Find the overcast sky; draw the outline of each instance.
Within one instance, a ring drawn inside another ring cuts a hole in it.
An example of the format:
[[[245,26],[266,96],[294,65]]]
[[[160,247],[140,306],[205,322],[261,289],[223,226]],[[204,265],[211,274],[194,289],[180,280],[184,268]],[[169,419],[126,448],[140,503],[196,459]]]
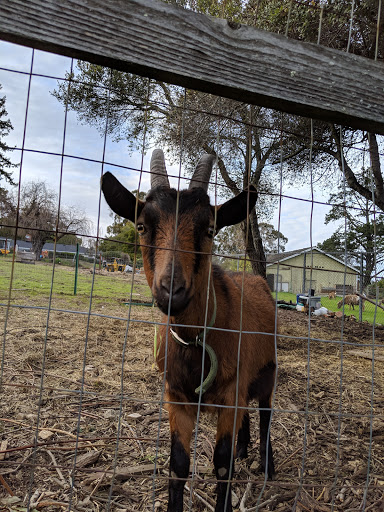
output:
[[[0,96],[6,96],[6,110],[14,128],[5,141],[11,147],[24,148],[21,171],[21,183],[33,180],[43,180],[58,193],[61,167],[63,167],[62,180],[62,203],[67,206],[73,205],[83,210],[94,225],[92,234],[96,235],[99,204],[99,187],[102,165],[104,139],[94,127],[78,124],[75,112],[69,112],[65,132],[64,154],[72,156],[62,158],[65,114],[63,106],[50,94],[57,86],[57,78],[63,78],[71,65],[71,59],[40,51],[34,51],[33,73],[27,110],[29,76],[32,60],[32,49],[0,41]],[[289,239],[286,250],[293,250],[310,246],[311,242],[315,245],[327,238],[334,232],[336,225],[324,225],[324,217],[330,208],[326,205],[313,204],[312,221],[310,223],[312,203],[283,198],[281,210],[276,210],[272,222],[277,229],[280,217],[280,231]],[[137,189],[140,176],[138,171],[113,167],[121,165],[135,169],[141,168],[141,153],[128,154],[126,141],[114,142],[109,138],[106,143],[104,171],[111,170],[129,190]],[[100,236],[106,235],[106,226],[111,223],[108,207],[102,198],[100,218]],[[284,194],[297,198],[311,199],[310,184],[299,189],[283,189]],[[320,188],[314,191],[314,201],[327,202],[328,191],[324,197]],[[21,151],[16,150],[8,154],[14,163],[21,163]],[[148,174],[143,173],[141,181],[141,190],[149,190]],[[176,166],[167,168],[169,173],[177,174],[180,169]],[[148,170],[149,155],[145,155],[143,168]],[[19,181],[19,169],[14,169],[15,181]]]

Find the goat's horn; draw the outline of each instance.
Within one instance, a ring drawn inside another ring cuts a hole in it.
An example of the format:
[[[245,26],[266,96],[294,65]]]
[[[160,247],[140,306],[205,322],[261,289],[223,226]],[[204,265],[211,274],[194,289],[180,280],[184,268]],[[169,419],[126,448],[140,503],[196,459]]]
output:
[[[209,181],[211,176],[213,164],[215,160],[216,156],[209,154],[204,154],[200,159],[197,165],[189,185],[189,189],[201,187],[207,192],[208,190]]]
[[[150,164],[151,182],[151,188],[154,188],[160,186],[170,187],[166,169],[164,154],[161,149],[157,149],[153,151]]]

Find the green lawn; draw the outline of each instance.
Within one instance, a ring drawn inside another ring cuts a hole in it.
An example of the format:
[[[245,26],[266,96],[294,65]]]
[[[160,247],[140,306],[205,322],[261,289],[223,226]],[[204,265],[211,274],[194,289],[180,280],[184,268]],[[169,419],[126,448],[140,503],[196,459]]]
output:
[[[90,269],[81,269],[78,274],[76,296],[74,295],[75,267],[56,265],[53,274],[53,265],[42,262],[36,262],[36,264],[14,263],[11,297],[12,304],[22,304],[27,300],[36,302],[36,305],[46,304],[52,289],[52,299],[64,298],[70,303],[74,301],[88,303],[92,292],[93,303],[114,304],[129,300],[131,291],[132,274],[110,273],[100,275],[92,273]],[[8,300],[12,269],[12,258],[2,256],[0,260],[0,303]],[[133,291],[133,299],[151,301],[151,293],[143,275],[135,280]]]
[[[367,321],[373,324],[374,320],[376,324],[384,324],[384,310],[377,308],[376,319],[375,318],[375,306],[367,301],[365,303],[365,310],[363,311],[362,318],[363,321]],[[342,311],[337,308],[337,303],[341,300],[341,296],[331,300],[326,296],[321,296],[321,305],[325,307],[331,311]],[[290,293],[284,292],[280,292],[276,295],[278,300],[284,300],[287,302],[291,301],[294,305],[296,302],[296,295]],[[344,308],[344,312],[347,316],[353,314],[359,320],[359,307],[355,305],[355,309],[350,310],[348,305]]]
[[[76,297],[74,292],[75,268],[57,264],[53,273],[53,265],[37,261],[35,265],[20,263],[15,263],[14,266],[11,295],[11,303],[23,305],[27,302],[38,306],[47,304],[52,290],[52,296],[53,307],[57,301],[62,306],[64,301],[67,308],[88,304],[92,293],[92,302],[96,305],[116,305],[129,300],[131,295],[132,275],[118,273],[92,274],[90,269],[80,269],[78,276]],[[12,266],[12,256],[1,256],[0,261],[0,302],[4,303],[8,300]],[[151,293],[146,281],[144,274],[135,277],[132,293],[132,302],[152,301]],[[342,297],[337,297],[333,300],[329,300],[327,296],[322,296],[321,305],[332,311],[338,311],[337,303]],[[363,314],[363,321],[374,322],[374,305],[366,302]],[[291,293],[279,292],[276,298],[296,304],[296,295]],[[384,310],[377,308],[375,324],[384,324]],[[355,310],[350,310],[348,305],[344,311],[346,315],[354,314],[359,319],[359,308],[355,306]]]

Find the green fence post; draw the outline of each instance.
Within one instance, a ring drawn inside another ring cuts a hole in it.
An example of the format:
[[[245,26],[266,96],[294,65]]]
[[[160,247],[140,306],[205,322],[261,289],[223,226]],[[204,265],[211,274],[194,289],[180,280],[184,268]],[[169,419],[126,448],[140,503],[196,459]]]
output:
[[[79,243],[77,243],[76,246],[76,251],[75,268],[75,272],[74,291],[74,295],[76,295],[77,291],[77,283],[78,271],[79,253]]]

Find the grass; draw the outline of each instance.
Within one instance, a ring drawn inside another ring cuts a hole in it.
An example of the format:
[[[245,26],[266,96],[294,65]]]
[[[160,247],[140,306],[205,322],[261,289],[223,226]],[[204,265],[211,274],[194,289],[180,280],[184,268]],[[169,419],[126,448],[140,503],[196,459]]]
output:
[[[384,324],[384,310],[377,308],[376,317],[375,316],[375,306],[367,301],[365,303],[365,309],[362,314],[362,320],[371,323],[380,324]],[[321,306],[326,307],[330,311],[336,312],[342,310],[337,308],[337,303],[343,298],[340,296],[336,296],[335,299],[329,299],[328,296],[321,296]],[[291,300],[294,305],[296,302],[296,295],[292,293],[284,292],[277,292],[277,300],[284,300],[289,303]],[[359,307],[355,305],[355,309],[350,310],[348,304],[344,309],[345,315],[353,315],[359,320]]]
[[[38,261],[35,265],[20,263],[14,263],[11,296],[11,304],[22,304],[26,301],[32,301],[39,305],[48,301],[52,290],[52,300],[64,299],[70,303],[89,303],[92,291],[92,302],[98,304],[115,304],[130,300],[132,284],[132,274],[111,273],[105,274],[93,274],[90,269],[81,269],[78,274],[76,295],[74,295],[75,268],[57,264],[53,272],[53,265]],[[0,257],[0,303],[8,300],[12,269],[12,257]],[[133,300],[137,299],[151,301],[151,294],[144,276],[136,276],[132,292]]]
[[[89,303],[92,292],[92,303],[96,305],[117,305],[130,300],[132,284],[132,275],[118,273],[92,274],[90,269],[81,269],[78,274],[77,289],[78,294],[74,295],[75,268],[64,265],[56,264],[54,271],[52,265],[40,261],[33,265],[15,262],[13,275],[11,295],[11,303],[15,305],[22,305],[28,302],[38,306],[47,305],[52,289],[52,296],[53,308],[56,303],[62,305],[64,301],[67,308],[82,306],[86,307]],[[12,266],[12,256],[1,256],[0,261],[0,302],[4,303],[8,300]],[[146,282],[145,276],[142,274],[135,277],[132,293],[132,302],[146,302],[150,303],[152,299],[150,290]],[[362,317],[363,321],[379,324],[384,324],[384,310],[377,308],[376,317],[374,305],[366,302]],[[331,300],[324,295],[321,299],[321,305],[332,311],[338,311],[337,304],[341,297]],[[276,295],[279,300],[296,303],[296,294],[280,292]],[[359,307],[351,311],[347,305],[344,311],[346,315],[354,315],[359,319]]]

